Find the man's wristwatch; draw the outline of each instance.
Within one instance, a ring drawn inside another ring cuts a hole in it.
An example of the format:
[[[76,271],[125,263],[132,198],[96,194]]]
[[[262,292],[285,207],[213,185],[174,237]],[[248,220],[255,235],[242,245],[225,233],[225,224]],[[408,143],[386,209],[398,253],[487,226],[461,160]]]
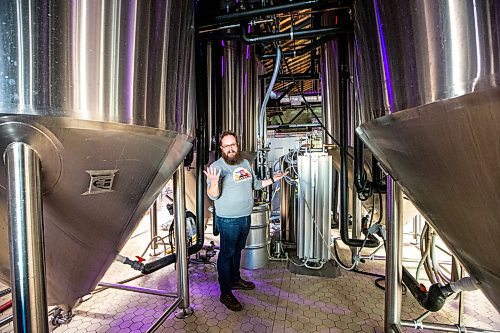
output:
[[[273,175],[271,178],[273,184],[275,181]]]

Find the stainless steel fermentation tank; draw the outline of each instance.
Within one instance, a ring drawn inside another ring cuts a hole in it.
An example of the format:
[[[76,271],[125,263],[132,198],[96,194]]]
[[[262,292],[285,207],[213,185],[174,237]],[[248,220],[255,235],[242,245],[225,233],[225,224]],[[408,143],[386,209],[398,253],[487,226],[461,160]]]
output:
[[[104,274],[142,217],[192,146],[194,124],[193,99],[193,16],[192,1],[19,1],[0,1],[0,152],[13,142],[22,142],[28,145],[40,160],[43,198],[43,212],[48,304],[73,306],[77,299],[91,291]],[[10,283],[6,177],[5,170],[0,171],[0,279],[5,283]]]
[[[255,51],[255,47],[251,45],[247,45],[240,41],[232,40],[219,41],[220,45],[215,45],[211,44],[209,48],[209,62],[216,54],[214,48],[219,47],[223,48],[219,58],[214,60],[219,62],[220,72],[214,71],[210,63],[208,73],[210,83],[214,75],[221,80],[222,95],[221,112],[220,117],[222,118],[220,122],[222,126],[221,130],[230,130],[235,132],[238,137],[240,144],[240,148],[245,155],[243,156],[253,158],[257,148],[257,135],[258,115],[261,103],[261,96],[259,80],[259,76],[263,71],[263,65],[258,61]],[[214,115],[214,111],[210,111],[209,114]],[[214,92],[209,91],[209,96]],[[211,137],[215,135],[215,133],[211,133]],[[211,122],[215,120],[212,117]]]
[[[363,123],[357,131],[363,140],[428,220],[471,275],[481,282],[479,286],[498,310],[500,306],[500,258],[497,254],[496,244],[500,236],[498,225],[498,204],[500,200],[500,87],[500,3],[496,1],[441,0],[433,1],[405,0],[368,1],[356,1],[354,9],[357,64],[356,79]],[[380,118],[386,112],[391,114]]]

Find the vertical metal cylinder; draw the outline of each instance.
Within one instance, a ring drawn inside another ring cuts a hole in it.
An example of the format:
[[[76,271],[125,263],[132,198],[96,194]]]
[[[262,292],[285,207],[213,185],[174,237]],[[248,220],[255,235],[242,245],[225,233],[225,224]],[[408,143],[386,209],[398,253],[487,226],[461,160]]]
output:
[[[182,164],[181,164],[173,175],[174,191],[174,205],[175,227],[175,243],[177,256],[176,267],[178,282],[178,296],[183,299],[179,307],[182,309],[188,309],[190,305],[189,290],[189,282],[187,266],[187,256],[186,233],[185,203],[184,168]]]
[[[157,226],[158,226],[157,221],[157,202],[156,200],[150,208],[150,220],[151,242],[151,249],[155,251],[158,247],[156,236],[158,235]]]
[[[387,228],[386,257],[386,275],[385,310],[385,332],[396,332],[401,320],[402,288],[402,199],[402,192],[396,182],[389,176],[387,178],[387,198],[386,208],[387,206],[386,223]]]
[[[361,237],[361,228],[362,230],[361,219],[362,215],[361,208],[361,202],[358,198],[356,190],[352,189],[352,228],[353,238],[360,239]],[[360,247],[351,247],[352,259],[354,263],[355,258],[360,254]]]
[[[337,40],[334,39],[321,46],[321,56],[320,61],[321,69],[322,101],[324,124],[329,132],[338,142],[340,139],[340,114],[339,95],[338,84],[339,80],[338,63],[338,51]],[[334,12],[326,12],[322,17],[322,26],[334,25],[336,16]],[[334,142],[325,132],[323,140],[328,144],[333,144]]]
[[[209,58],[219,62],[220,70],[213,68],[208,69],[209,80],[220,80],[220,86],[214,86],[213,81],[210,85],[209,89],[215,89],[220,88],[221,98],[220,104],[221,112],[221,122],[222,130],[230,130],[235,132],[240,144],[241,151],[246,152],[255,152],[257,149],[257,131],[259,119],[259,109],[261,100],[259,81],[259,74],[264,70],[257,58],[254,46],[244,44],[238,41],[232,40],[224,40],[220,44],[212,43],[209,49]],[[217,96],[211,96],[210,100],[216,100]]]
[[[11,280],[13,300],[14,320],[14,331],[19,332],[49,332],[48,325],[45,274],[44,240],[41,183],[41,167],[39,158],[35,152],[29,145],[19,142],[14,142],[7,147],[4,154],[4,160],[7,168],[8,188],[9,240],[11,269]]]

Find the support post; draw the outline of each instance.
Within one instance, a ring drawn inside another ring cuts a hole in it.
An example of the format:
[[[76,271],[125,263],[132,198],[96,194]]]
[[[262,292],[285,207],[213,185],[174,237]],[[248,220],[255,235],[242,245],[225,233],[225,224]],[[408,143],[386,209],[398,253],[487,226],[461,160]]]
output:
[[[158,244],[157,240],[158,232],[157,211],[158,213],[157,202],[159,200],[156,200],[150,208],[150,221],[151,243],[151,250],[153,250],[153,255],[156,255],[156,249],[158,248]]]
[[[385,332],[400,332],[402,296],[402,203],[402,192],[396,182],[388,175],[387,182],[386,222],[387,230],[386,257],[386,281],[385,304]]]
[[[182,300],[178,307],[182,310],[174,315],[178,318],[185,318],[189,316],[193,313],[193,309],[190,307],[189,288],[189,284],[187,254],[186,229],[185,206],[185,197],[184,168],[182,164],[181,164],[173,176],[174,190],[174,205],[175,227],[175,243],[177,256],[176,267],[178,282],[178,297]]]
[[[4,161],[6,165],[7,177],[9,232],[9,242],[11,269],[11,278],[15,332],[27,332],[48,333],[48,317],[46,293],[44,243],[41,180],[41,165],[39,157],[29,145],[21,142],[14,142],[7,147],[4,153]]]

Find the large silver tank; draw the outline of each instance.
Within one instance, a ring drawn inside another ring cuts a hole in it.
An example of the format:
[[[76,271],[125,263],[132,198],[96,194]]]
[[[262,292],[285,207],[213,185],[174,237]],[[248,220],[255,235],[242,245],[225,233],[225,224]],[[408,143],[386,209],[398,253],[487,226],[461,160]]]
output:
[[[358,64],[364,64],[359,71],[358,83],[362,114],[366,122],[357,130],[364,141],[430,222],[470,274],[481,282],[481,288],[498,309],[500,305],[500,262],[495,245],[500,236],[497,209],[500,195],[500,94],[500,3],[495,1],[443,0],[429,1],[411,0],[355,1],[355,11]],[[393,114],[375,120],[382,109]]]
[[[328,261],[330,258],[330,247],[331,215],[332,175],[332,164],[331,157],[325,153],[317,153],[313,152],[298,156],[297,161],[297,165],[299,180],[299,184],[297,224],[297,256],[306,261]]]
[[[222,81],[222,130],[232,130],[237,134],[240,144],[240,149],[244,152],[254,153],[257,148],[257,131],[258,117],[261,101],[261,97],[259,80],[259,76],[263,71],[263,67],[259,62],[255,53],[255,47],[235,40],[222,41],[221,72],[217,73],[213,71],[209,71],[209,75],[221,75]]]
[[[165,183],[190,149],[194,126],[192,70],[193,16],[192,1],[79,1],[24,1],[4,0],[0,5],[0,152],[10,141],[19,140],[28,143],[36,150],[42,162],[43,198],[45,233],[48,303],[72,306],[78,298],[92,290],[103,275]],[[10,282],[5,170],[0,170],[0,262],[0,280]],[[101,191],[94,189],[90,180],[103,170],[114,175],[112,188]]]

